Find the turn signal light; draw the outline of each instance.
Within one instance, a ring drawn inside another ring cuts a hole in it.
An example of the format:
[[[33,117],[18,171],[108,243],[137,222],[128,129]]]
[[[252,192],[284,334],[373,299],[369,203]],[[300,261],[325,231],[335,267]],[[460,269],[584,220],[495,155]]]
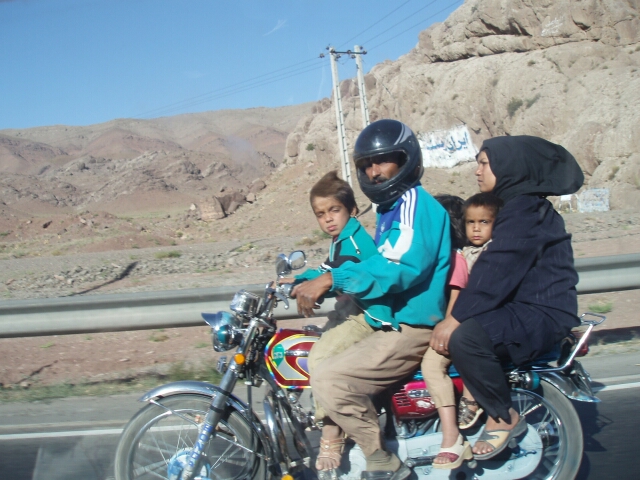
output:
[[[245,357],[243,354],[239,353],[238,353],[234,355],[234,359],[235,363],[239,365],[243,365],[245,362]],[[290,479],[293,480],[293,478]]]

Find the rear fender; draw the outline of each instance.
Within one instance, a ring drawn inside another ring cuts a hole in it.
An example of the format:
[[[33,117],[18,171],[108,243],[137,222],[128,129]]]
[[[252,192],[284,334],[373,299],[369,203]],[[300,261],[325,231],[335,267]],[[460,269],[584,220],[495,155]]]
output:
[[[194,381],[180,381],[167,384],[157,387],[148,392],[139,399],[140,402],[148,402],[175,395],[182,394],[191,394],[212,397],[219,393],[224,393],[218,386],[204,382]],[[238,412],[246,421],[260,440],[265,449],[265,453],[269,459],[274,459],[273,445],[268,437],[260,420],[254,412],[241,400],[230,392],[227,401],[228,406]]]
[[[579,362],[574,362],[574,366],[578,366],[577,370],[569,375],[565,375],[557,372],[539,372],[540,379],[552,385],[570,399],[584,402],[597,403],[601,401],[593,393],[590,384],[590,379],[587,374],[582,368]],[[582,371],[587,377],[583,379]]]

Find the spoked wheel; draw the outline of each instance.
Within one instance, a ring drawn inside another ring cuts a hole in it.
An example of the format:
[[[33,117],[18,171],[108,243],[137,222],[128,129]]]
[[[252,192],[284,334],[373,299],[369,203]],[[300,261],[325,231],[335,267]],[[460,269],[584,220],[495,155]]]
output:
[[[526,477],[532,479],[559,480],[574,479],[577,474],[582,459],[583,449],[583,435],[580,420],[572,404],[560,391],[543,381],[536,392],[513,388],[512,395],[513,406],[520,415],[525,417],[529,426],[533,427],[539,435],[542,446],[541,459],[535,471]]]
[[[116,480],[155,480],[159,479],[180,480],[182,470],[197,439],[199,424],[203,421],[210,404],[211,398],[197,395],[177,395],[158,400],[167,409],[151,404],[139,411],[131,420],[124,430],[117,447],[115,462],[115,470]],[[261,454],[260,442],[245,419],[235,410],[229,408],[216,428],[216,434],[205,446],[200,468],[195,472],[195,477],[223,480],[233,480],[257,478],[265,478],[265,462]]]

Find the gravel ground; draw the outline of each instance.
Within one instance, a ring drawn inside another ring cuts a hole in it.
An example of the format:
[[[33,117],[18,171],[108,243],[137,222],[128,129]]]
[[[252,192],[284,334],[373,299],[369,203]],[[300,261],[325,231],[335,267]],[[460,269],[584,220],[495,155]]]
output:
[[[65,256],[37,257],[0,260],[0,296],[5,299],[43,298],[74,295],[190,288],[261,283],[272,278],[274,259],[278,253],[288,253],[295,249],[305,250],[310,265],[317,265],[326,257],[328,250],[327,240],[310,235],[249,239],[168,247],[121,250]],[[574,252],[577,258],[640,252],[640,212],[630,211],[583,214],[578,213],[564,214],[567,228],[573,235]],[[374,215],[368,213],[369,223]]]

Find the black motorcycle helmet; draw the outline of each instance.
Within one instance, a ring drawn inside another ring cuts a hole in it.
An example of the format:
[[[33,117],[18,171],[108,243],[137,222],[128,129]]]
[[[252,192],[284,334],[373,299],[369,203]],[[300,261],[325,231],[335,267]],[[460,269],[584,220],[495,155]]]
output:
[[[361,132],[356,141],[353,157],[356,168],[358,181],[363,192],[372,202],[384,207],[390,206],[407,191],[418,184],[424,170],[421,148],[415,135],[408,126],[397,120],[383,119],[370,124]],[[375,162],[375,157],[391,153],[398,153],[398,160],[400,169],[396,176],[383,183],[377,184],[370,181],[365,172],[366,168],[370,162]]]

